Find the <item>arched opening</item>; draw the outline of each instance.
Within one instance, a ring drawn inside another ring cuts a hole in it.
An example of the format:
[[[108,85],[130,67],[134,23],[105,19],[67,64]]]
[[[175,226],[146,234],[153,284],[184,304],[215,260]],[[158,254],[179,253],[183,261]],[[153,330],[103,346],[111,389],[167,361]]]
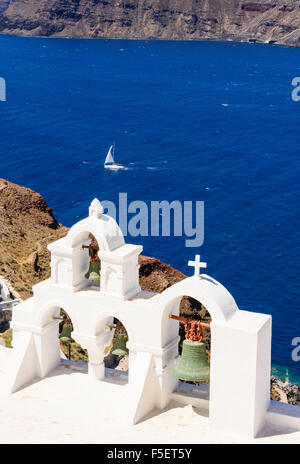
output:
[[[104,360],[105,366],[105,379],[111,382],[123,384],[127,384],[129,380],[129,351],[127,347],[127,342],[129,341],[129,337],[126,329],[122,322],[118,318],[113,318],[113,323],[110,327],[114,332],[111,344],[105,348],[105,356]]]
[[[64,309],[60,309],[59,333],[58,337],[60,346],[60,350],[61,360],[63,361],[65,360],[82,364],[85,363],[84,367],[87,369],[88,357],[88,352],[77,343],[72,337],[72,333],[74,329],[72,321],[68,313]]]
[[[180,301],[179,306],[179,311],[171,312],[175,316],[173,323],[178,322],[178,333],[180,338],[178,346],[178,353],[179,357],[175,362],[172,374],[178,381],[178,385],[175,391],[175,395],[193,397],[193,405],[200,408],[208,415],[209,404],[210,364],[211,342],[211,334],[210,330],[211,316],[205,307],[197,300],[189,296],[183,296]]]
[[[94,289],[100,290],[100,283],[101,261],[98,253],[100,249],[98,242],[93,234],[89,233],[87,237],[85,237],[81,244],[82,254],[81,262],[79,267],[80,269],[80,280],[86,283],[86,285]]]

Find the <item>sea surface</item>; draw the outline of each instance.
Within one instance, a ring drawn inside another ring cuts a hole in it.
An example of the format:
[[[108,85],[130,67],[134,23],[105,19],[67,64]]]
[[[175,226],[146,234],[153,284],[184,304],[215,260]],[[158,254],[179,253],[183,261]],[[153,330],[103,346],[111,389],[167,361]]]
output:
[[[86,216],[90,202],[95,197],[118,203],[119,192],[127,192],[129,201],[176,200],[205,201],[205,235],[201,248],[186,248],[185,237],[128,237],[126,241],[144,245],[144,254],[157,257],[189,275],[194,271],[186,264],[197,252],[208,265],[207,272],[226,286],[233,295],[241,309],[273,314],[273,344],[272,357],[274,372],[282,376],[288,367],[291,381],[300,383],[300,362],[292,361],[293,339],[300,336],[299,293],[299,238],[300,104],[291,100],[292,79],[300,74],[300,50],[276,46],[214,42],[102,40],[25,38],[1,35],[0,40],[0,75],[7,80],[7,102],[0,102],[1,133],[0,144],[0,176],[16,183],[33,188],[44,196],[60,222],[69,226]],[[117,161],[125,165],[127,170],[112,172],[104,169],[103,164],[109,145],[115,140]]]

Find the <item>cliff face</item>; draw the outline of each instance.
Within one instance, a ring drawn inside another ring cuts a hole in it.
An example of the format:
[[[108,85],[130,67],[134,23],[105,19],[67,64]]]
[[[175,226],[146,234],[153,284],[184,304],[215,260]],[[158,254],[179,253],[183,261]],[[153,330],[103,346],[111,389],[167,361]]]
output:
[[[293,405],[300,406],[300,386],[291,384],[287,384],[279,379],[271,376],[271,399],[285,403],[291,404]]]
[[[296,46],[300,46],[300,0],[259,0],[254,3],[241,0],[56,0],[0,0],[0,32],[10,34],[71,37],[150,38],[173,39],[207,39],[268,42],[286,44]]]
[[[15,288],[23,298],[30,296],[32,285],[48,277],[50,273],[49,259],[50,257],[47,248],[48,243],[60,238],[66,233],[67,229],[57,223],[49,207],[41,195],[35,192],[30,189],[19,186],[0,178],[0,275],[12,282]]]

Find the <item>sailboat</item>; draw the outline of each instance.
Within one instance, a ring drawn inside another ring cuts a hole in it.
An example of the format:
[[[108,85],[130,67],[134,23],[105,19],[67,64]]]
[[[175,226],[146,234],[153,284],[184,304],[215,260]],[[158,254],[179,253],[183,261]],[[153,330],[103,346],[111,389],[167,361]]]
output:
[[[114,159],[115,153],[115,142],[114,142],[109,149],[109,150],[104,163],[104,167],[112,170],[125,169],[124,165],[116,164]]]

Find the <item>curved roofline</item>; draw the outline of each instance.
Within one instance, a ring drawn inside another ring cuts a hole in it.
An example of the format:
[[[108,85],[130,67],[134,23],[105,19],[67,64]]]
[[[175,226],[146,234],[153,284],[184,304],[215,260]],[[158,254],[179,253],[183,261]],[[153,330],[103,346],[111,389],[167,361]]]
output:
[[[205,306],[205,307],[209,312],[213,321],[228,321],[239,309],[233,297],[227,289],[220,283],[208,275],[202,273],[201,277],[189,277],[170,287],[163,292],[156,301],[156,305],[161,312],[162,319],[169,308],[171,303],[185,296],[189,296],[195,299]]]
[[[101,250],[104,251],[112,251],[124,245],[125,243],[123,234],[117,222],[110,216],[102,214],[101,217],[89,217],[82,220],[77,223],[71,228],[66,237],[69,244],[72,248],[82,242],[82,237],[86,234],[91,233],[97,241]]]

